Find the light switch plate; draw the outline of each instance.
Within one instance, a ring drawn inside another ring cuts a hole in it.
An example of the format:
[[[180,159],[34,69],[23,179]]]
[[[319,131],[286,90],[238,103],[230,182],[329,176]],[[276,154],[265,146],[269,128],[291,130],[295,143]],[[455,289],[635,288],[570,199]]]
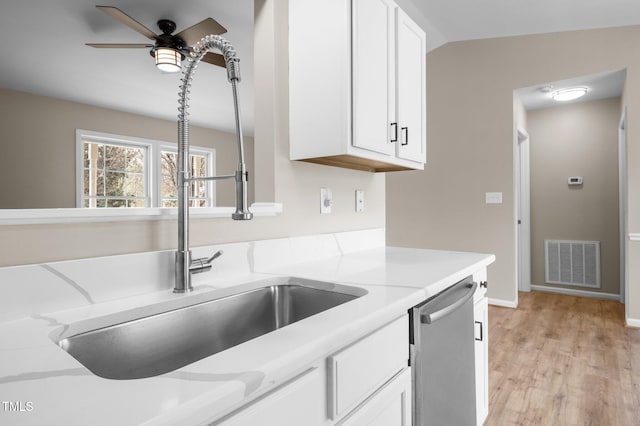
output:
[[[485,200],[486,204],[502,204],[502,192],[486,192],[485,195]]]
[[[355,193],[355,211],[358,212],[364,212],[364,191],[360,190],[356,190]]]
[[[322,187],[320,190],[320,214],[326,214],[331,213],[332,199],[332,193],[330,188]]]

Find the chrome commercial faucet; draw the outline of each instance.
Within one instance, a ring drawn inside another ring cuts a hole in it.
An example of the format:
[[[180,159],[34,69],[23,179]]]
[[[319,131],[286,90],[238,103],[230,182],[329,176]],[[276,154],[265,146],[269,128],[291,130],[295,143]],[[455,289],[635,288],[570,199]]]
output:
[[[179,96],[178,133],[178,170],[177,174],[178,192],[178,249],[175,256],[175,293],[184,293],[192,290],[191,279],[191,274],[203,272],[211,269],[211,262],[222,254],[221,250],[209,258],[191,259],[191,252],[189,248],[189,186],[191,182],[234,178],[236,185],[236,209],[232,216],[233,220],[250,220],[253,216],[247,205],[247,190],[248,174],[245,163],[237,84],[240,80],[239,61],[232,45],[222,37],[215,35],[209,35],[200,40],[194,47],[182,75]],[[190,177],[189,168],[189,139],[188,104],[190,89],[194,71],[201,60],[212,49],[218,49],[224,57],[226,65],[228,80],[232,86],[236,124],[238,155],[238,166],[234,175],[229,175],[206,177]]]

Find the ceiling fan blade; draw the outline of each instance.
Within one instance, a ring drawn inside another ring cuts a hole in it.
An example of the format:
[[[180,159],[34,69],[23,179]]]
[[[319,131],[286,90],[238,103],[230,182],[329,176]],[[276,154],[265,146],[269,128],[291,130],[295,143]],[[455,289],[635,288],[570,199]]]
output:
[[[86,45],[91,47],[98,48],[151,48],[155,46],[151,44],[128,44],[106,43],[86,43]]]
[[[149,29],[117,8],[112,6],[96,6],[96,7],[139,33],[152,40],[155,40],[157,36],[154,32]]]
[[[202,38],[208,35],[219,35],[225,33],[227,30],[215,20],[211,18],[208,18],[182,31],[176,35],[183,39],[187,45],[192,45],[198,42]]]
[[[207,52],[204,56],[201,61],[205,62],[225,68],[226,68],[226,64],[223,56],[219,54],[210,52]]]

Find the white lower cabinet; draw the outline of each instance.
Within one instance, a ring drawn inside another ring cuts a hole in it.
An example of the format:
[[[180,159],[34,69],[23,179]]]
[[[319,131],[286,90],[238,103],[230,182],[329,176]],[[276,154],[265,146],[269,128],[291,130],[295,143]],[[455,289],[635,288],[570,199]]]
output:
[[[489,403],[489,391],[488,387],[489,379],[488,350],[488,300],[486,296],[486,290],[480,287],[476,292],[474,299],[475,342],[475,366],[476,388],[476,416],[478,425],[483,425],[488,415]],[[486,271],[480,279],[473,278],[478,282],[486,281]]]
[[[324,368],[313,368],[292,381],[276,389],[265,396],[242,408],[240,412],[228,418],[213,424],[228,426],[258,426],[262,425],[295,426],[305,425],[318,426],[329,424],[325,421],[326,415],[325,403],[326,399],[325,385],[326,377]]]
[[[410,368],[406,368],[387,384],[372,396],[368,401],[338,424],[342,426],[410,426],[411,422],[412,401],[411,384],[412,377]]]
[[[311,369],[213,424],[229,426],[290,426],[361,425],[379,425],[383,426],[404,425],[409,426],[411,422],[411,371],[408,365],[408,316],[403,316],[340,350],[325,359],[318,360]]]
[[[328,413],[330,418],[334,420],[339,418],[350,412],[376,390],[380,388],[396,374],[408,367],[408,339],[408,315],[393,322],[379,330],[348,346],[328,358]]]

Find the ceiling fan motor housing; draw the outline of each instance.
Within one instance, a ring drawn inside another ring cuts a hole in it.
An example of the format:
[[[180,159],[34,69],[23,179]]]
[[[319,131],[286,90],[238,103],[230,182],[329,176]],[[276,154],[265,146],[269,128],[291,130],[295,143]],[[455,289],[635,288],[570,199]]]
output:
[[[156,49],[165,47],[166,48],[171,48],[179,52],[183,60],[188,52],[188,47],[182,38],[176,35],[171,35],[176,28],[176,23],[170,20],[162,19],[157,22],[158,26],[163,33],[163,34],[155,36],[156,41],[155,46],[150,51],[150,56],[155,56]]]

